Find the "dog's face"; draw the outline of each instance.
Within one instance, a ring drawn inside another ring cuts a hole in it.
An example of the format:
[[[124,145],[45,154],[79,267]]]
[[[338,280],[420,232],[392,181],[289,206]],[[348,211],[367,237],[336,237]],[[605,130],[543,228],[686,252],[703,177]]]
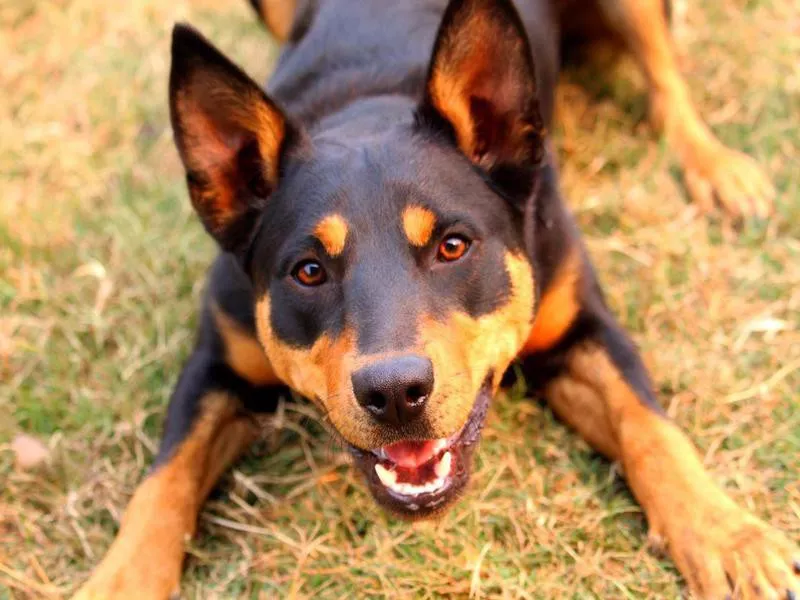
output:
[[[292,123],[252,82],[192,31],[180,27],[174,36],[171,105],[176,141],[185,164],[193,202],[205,225],[223,248],[239,256],[255,287],[257,335],[276,374],[293,389],[316,402],[350,448],[377,501],[403,514],[420,517],[441,509],[463,489],[490,397],[530,332],[535,306],[535,275],[525,249],[531,242],[525,223],[542,144],[529,49],[518,19],[509,4],[454,1],[446,12],[433,54],[425,97],[418,106],[399,98],[369,100],[352,106],[310,134]]]
[[[283,187],[268,204],[250,265],[257,288],[257,333],[277,374],[293,388],[319,404],[337,431],[354,449],[380,497],[399,505],[433,508],[442,494],[413,499],[425,489],[445,491],[436,478],[448,475],[450,483],[464,484],[466,472],[465,449],[475,442],[490,394],[529,333],[534,298],[532,270],[524,255],[518,210],[491,190],[457,153],[423,138],[407,124],[361,140],[347,136],[314,140],[314,156],[291,167]]]

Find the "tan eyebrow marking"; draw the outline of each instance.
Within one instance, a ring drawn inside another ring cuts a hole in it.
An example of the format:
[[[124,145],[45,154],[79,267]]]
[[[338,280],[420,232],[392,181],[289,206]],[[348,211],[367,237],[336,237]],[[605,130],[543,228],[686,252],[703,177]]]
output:
[[[406,236],[412,245],[419,247],[425,246],[429,242],[436,224],[436,217],[433,212],[424,207],[411,205],[405,208],[402,215],[403,228]]]
[[[344,248],[346,242],[348,231],[348,225],[342,216],[338,214],[332,214],[323,218],[316,226],[314,230],[314,236],[318,238],[329,255],[335,257],[341,254]]]

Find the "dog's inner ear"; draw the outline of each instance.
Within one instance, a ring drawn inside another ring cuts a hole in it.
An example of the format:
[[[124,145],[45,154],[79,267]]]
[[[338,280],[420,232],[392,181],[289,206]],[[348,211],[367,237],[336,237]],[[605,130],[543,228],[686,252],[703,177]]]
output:
[[[451,0],[439,29],[429,70],[424,99],[418,110],[418,117],[423,126],[443,129],[450,134],[462,152],[501,186],[529,188],[534,170],[543,156],[543,128],[538,106],[535,76],[531,53],[523,25],[510,0]]]
[[[192,203],[206,228],[224,249],[236,253],[243,253],[251,242],[265,201],[277,185],[281,159],[289,132],[289,125],[281,111],[246,74],[227,59],[191,27],[177,25],[173,32],[170,84],[170,105],[175,141],[185,168]]]

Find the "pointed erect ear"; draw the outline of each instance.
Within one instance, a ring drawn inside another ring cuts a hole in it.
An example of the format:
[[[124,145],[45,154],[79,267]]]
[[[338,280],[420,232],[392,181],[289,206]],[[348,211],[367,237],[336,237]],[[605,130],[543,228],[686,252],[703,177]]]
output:
[[[418,110],[418,119],[423,127],[434,128],[449,134],[458,147],[474,164],[482,169],[498,187],[515,195],[530,193],[535,173],[543,155],[544,131],[538,107],[535,76],[530,47],[520,18],[510,0],[451,0],[446,10],[436,40],[428,74],[424,99]]]
[[[176,145],[185,168],[192,203],[206,228],[225,250],[242,255],[250,245],[265,201],[277,185],[282,156],[293,131],[281,111],[250,78],[217,50],[195,30],[185,25],[178,25],[173,29],[172,60],[169,89],[171,118]]]

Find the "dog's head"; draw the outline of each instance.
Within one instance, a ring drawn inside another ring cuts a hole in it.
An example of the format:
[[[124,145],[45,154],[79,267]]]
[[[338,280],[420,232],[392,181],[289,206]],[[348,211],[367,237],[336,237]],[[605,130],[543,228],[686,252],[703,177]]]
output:
[[[174,31],[170,100],[175,139],[186,169],[192,202],[206,228],[225,250],[238,256],[256,291],[257,334],[277,375],[295,390],[316,402],[350,448],[377,501],[405,515],[424,516],[442,508],[463,489],[490,397],[530,332],[535,302],[534,272],[526,250],[531,234],[524,226],[544,147],[531,56],[520,20],[508,1],[455,0],[448,6],[433,51],[424,96],[416,103],[397,97],[364,100],[306,131],[292,121],[259,87],[190,28],[179,26]]]

